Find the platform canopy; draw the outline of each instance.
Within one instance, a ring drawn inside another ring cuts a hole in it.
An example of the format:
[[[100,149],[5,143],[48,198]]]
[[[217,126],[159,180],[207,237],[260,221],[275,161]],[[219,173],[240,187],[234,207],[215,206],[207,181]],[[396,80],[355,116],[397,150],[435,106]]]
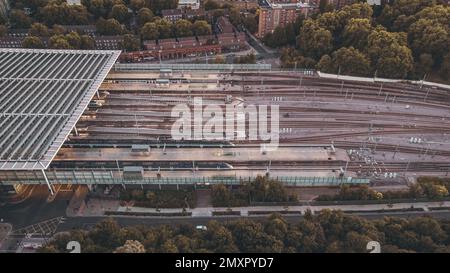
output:
[[[120,54],[120,51],[94,51],[60,50],[8,49],[0,49],[0,170],[33,170],[46,169],[51,162],[81,116]]]

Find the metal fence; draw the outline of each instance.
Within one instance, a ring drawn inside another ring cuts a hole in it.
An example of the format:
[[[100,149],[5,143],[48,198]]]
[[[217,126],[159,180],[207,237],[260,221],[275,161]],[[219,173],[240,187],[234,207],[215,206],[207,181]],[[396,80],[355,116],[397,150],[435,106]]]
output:
[[[116,184],[120,185],[124,184],[137,185],[204,185],[217,184],[238,185],[251,180],[255,177],[227,176],[193,177],[145,177],[141,179],[127,179],[123,178],[121,172],[105,171],[94,170],[92,171],[46,171],[45,173],[50,183],[55,184],[84,184],[88,185],[101,184]],[[344,184],[358,185],[361,184],[368,184],[371,180],[364,178],[340,177],[307,177],[285,176],[272,176],[271,178],[279,181],[288,186],[338,186]],[[4,185],[23,184],[46,184],[45,178],[41,172],[35,171],[29,171],[25,172],[0,172],[0,184]]]

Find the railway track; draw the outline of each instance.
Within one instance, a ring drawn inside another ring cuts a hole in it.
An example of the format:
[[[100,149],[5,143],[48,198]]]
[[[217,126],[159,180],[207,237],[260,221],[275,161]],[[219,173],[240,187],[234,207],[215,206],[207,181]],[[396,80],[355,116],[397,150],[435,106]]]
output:
[[[111,170],[116,171],[126,166],[141,166],[146,170],[154,171],[161,170],[177,171],[196,170],[261,170],[267,169],[290,170],[331,170],[337,172],[344,169],[348,171],[357,172],[375,172],[379,173],[388,172],[444,172],[446,173],[450,171],[450,162],[429,162],[425,161],[403,162],[373,162],[369,164],[364,161],[349,161],[348,163],[344,161],[302,161],[298,162],[292,161],[272,161],[265,164],[261,161],[254,162],[250,161],[242,162],[226,162],[194,161],[167,162],[149,161],[122,161],[118,162],[114,161],[64,161],[56,160],[51,164],[50,168],[56,170],[84,169],[89,170]]]
[[[247,72],[221,76],[217,88],[201,88],[191,82],[186,89],[166,88],[153,89],[150,85],[116,84],[112,83],[102,86],[113,88],[99,112],[91,111],[91,119],[82,119],[79,124],[87,129],[82,137],[71,137],[68,145],[89,145],[93,147],[102,146],[105,142],[113,144],[125,139],[128,143],[145,144],[151,142],[166,141],[170,142],[170,135],[157,135],[153,132],[167,132],[173,123],[170,112],[175,103],[191,103],[192,97],[201,96],[204,100],[224,105],[227,95],[241,98],[249,104],[276,104],[280,106],[280,142],[284,144],[307,144],[334,143],[335,147],[348,150],[358,150],[362,147],[381,152],[396,152],[415,155],[427,155],[431,157],[438,156],[450,157],[450,151],[441,147],[427,143],[420,145],[401,143],[396,144],[372,141],[368,137],[402,137],[429,135],[441,137],[446,144],[446,134],[450,134],[450,91],[438,88],[422,87],[416,85],[399,83],[363,83],[319,78],[315,76],[290,73],[266,72]],[[423,160],[423,162],[408,165],[411,171],[430,170],[442,170],[448,167],[447,163],[440,164]],[[354,171],[368,171],[374,168],[370,163],[350,162],[348,168]],[[399,172],[407,167],[404,162],[397,163],[393,162],[385,168]],[[341,167],[342,161],[325,166],[334,168]],[[115,133],[108,128],[123,128]],[[245,143],[236,141],[234,145],[238,146]],[[142,132],[136,133],[135,128],[141,128]],[[373,104],[379,107],[366,109]],[[103,132],[94,128],[106,128]],[[132,86],[140,86],[135,91]],[[403,106],[409,105],[412,109]],[[259,144],[255,141],[250,143]]]

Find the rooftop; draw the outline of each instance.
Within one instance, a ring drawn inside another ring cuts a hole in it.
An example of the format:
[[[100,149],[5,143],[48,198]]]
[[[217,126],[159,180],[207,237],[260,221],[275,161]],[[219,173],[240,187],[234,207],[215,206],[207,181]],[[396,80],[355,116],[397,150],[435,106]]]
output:
[[[68,136],[118,57],[120,52],[112,51],[41,50],[21,49],[0,49],[0,170],[27,170],[46,169]]]
[[[180,15],[181,17],[182,13],[182,10],[180,9],[164,9],[166,10],[162,10],[161,13],[164,17],[165,16]]]

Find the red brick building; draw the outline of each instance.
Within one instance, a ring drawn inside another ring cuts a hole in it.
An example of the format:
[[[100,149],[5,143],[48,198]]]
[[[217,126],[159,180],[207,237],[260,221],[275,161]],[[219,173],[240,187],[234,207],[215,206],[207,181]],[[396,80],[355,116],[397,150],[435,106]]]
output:
[[[172,22],[173,23],[183,18],[183,11],[180,9],[165,9],[167,10],[162,10],[161,13],[163,18],[168,20]]]
[[[121,61],[135,62],[151,58],[158,60],[196,57],[200,56],[220,54],[223,52],[237,51],[249,48],[248,47],[245,34],[243,32],[233,33],[223,33],[216,35],[218,36],[213,35],[185,37],[176,39],[162,39],[157,42],[153,40],[143,42],[145,50],[141,51],[125,53],[121,54]]]

